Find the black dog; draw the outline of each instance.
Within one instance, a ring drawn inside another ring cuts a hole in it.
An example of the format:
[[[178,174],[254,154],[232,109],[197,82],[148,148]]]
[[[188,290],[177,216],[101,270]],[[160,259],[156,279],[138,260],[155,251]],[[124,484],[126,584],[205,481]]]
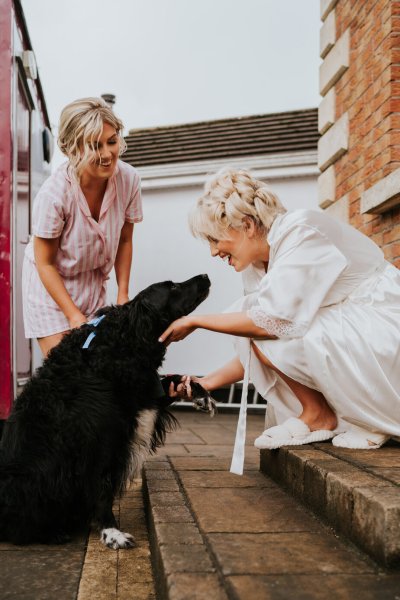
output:
[[[5,425],[0,448],[0,540],[21,544],[36,542],[45,543],[62,543],[68,540],[70,534],[92,521],[100,528],[102,542],[110,548],[126,548],[135,544],[132,535],[119,531],[112,511],[113,499],[124,490],[126,481],[137,472],[145,455],[164,443],[166,433],[174,427],[176,420],[166,408],[174,401],[167,396],[171,378],[166,378],[161,385],[157,373],[165,354],[165,346],[157,341],[160,335],[172,321],[191,312],[208,296],[210,281],[206,275],[200,275],[182,283],[164,282],[150,286],[125,305],[104,308],[96,314],[102,318],[73,330],[55,347],[16,400],[13,410]]]

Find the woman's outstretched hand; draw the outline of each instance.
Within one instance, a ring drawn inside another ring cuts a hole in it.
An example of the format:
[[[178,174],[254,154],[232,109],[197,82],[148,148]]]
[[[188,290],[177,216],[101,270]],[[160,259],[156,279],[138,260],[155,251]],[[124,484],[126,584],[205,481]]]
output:
[[[159,338],[159,342],[169,345],[172,342],[176,342],[184,339],[185,338],[196,329],[196,325],[194,325],[192,320],[189,316],[184,316],[172,322],[169,326]]]
[[[169,397],[178,397],[181,399],[190,400],[192,396],[192,392],[190,382],[191,384],[191,376],[187,375],[188,376],[182,376],[181,382],[175,388],[174,382],[171,382],[169,389]]]

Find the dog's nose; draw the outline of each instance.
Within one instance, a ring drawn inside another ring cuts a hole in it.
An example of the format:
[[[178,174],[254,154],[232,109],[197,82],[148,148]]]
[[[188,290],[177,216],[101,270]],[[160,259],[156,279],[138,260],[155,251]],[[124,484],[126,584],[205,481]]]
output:
[[[208,287],[211,286],[211,282],[207,274],[202,274],[201,277],[202,279]]]

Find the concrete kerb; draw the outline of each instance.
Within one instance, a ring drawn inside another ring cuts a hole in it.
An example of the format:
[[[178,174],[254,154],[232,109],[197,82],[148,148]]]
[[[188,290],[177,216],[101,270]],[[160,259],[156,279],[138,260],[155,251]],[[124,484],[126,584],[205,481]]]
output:
[[[179,480],[167,458],[165,461],[148,461],[143,467],[143,489],[152,555],[153,571],[159,600],[177,600],[184,597],[189,597],[193,584],[197,587],[201,583],[206,597],[221,600],[228,600],[214,557],[199,529]],[[173,485],[174,492],[165,491],[165,482]]]

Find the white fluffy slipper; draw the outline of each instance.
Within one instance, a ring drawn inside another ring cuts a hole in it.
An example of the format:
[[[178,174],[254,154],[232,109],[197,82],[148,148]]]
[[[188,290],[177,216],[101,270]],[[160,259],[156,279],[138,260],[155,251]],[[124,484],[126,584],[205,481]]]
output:
[[[330,439],[335,436],[335,432],[328,430],[323,430],[311,431],[307,425],[300,419],[292,417],[287,420],[282,424],[277,426],[272,427],[264,431],[254,442],[255,447],[259,449],[276,449],[283,446],[302,445],[314,442],[318,442]]]
[[[370,432],[352,424],[350,429],[343,433],[335,436],[332,441],[332,444],[337,447],[355,449],[366,449],[370,450],[380,448],[391,436]]]

